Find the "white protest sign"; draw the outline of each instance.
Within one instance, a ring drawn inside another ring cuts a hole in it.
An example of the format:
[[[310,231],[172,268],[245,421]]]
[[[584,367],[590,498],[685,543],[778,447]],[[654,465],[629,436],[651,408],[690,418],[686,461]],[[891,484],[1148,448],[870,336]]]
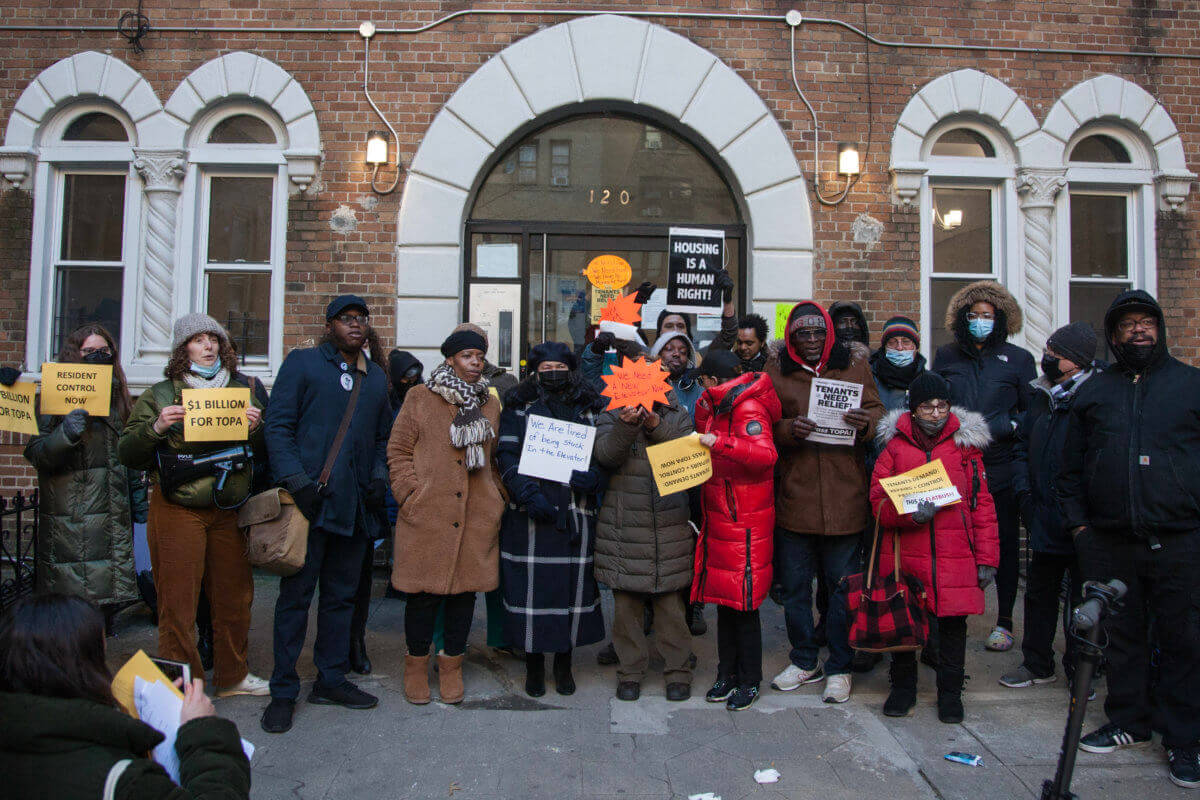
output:
[[[837,445],[851,446],[855,443],[856,430],[843,420],[844,413],[861,406],[862,384],[818,378],[812,380],[807,417],[816,423],[816,429],[807,437],[807,441]]]
[[[526,418],[526,430],[522,453],[518,466],[519,474],[545,479],[567,484],[574,470],[585,471],[589,469],[596,430],[593,426],[568,422],[531,414]]]
[[[946,488],[919,492],[903,496],[903,513],[909,514],[916,511],[920,502],[925,501],[931,502],[938,508],[956,503],[961,501],[961,495],[955,487],[951,486]]]

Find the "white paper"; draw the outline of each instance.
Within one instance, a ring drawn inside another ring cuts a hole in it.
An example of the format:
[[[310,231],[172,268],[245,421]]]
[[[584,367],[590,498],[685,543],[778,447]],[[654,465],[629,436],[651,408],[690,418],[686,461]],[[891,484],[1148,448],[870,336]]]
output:
[[[475,246],[475,276],[481,278],[519,278],[519,245],[515,243],[482,243]]]
[[[778,782],[782,776],[775,768],[766,768],[768,769],[757,770],[754,774],[755,781],[760,784],[765,784]]]
[[[863,384],[818,378],[812,380],[807,417],[816,423],[816,429],[807,437],[807,441],[837,445],[851,446],[855,443],[856,430],[842,419],[845,411],[860,408]]]
[[[688,796],[688,800],[722,800],[721,796],[715,794],[711,792],[704,792],[706,793],[692,794]]]
[[[650,330],[655,330],[658,317],[662,310],[666,308],[667,292],[665,288],[659,288],[654,290],[647,302],[642,305],[641,310],[641,327]]]
[[[569,482],[573,470],[585,471],[589,468],[596,431],[595,427],[529,414],[526,420],[526,430],[522,453],[518,466],[519,474],[546,479],[565,484]]]
[[[168,686],[160,681],[150,682],[135,675],[134,684],[135,707],[140,720],[163,734],[164,739],[153,751],[154,760],[160,764],[176,784],[181,783],[180,764],[175,746],[183,702]],[[242,737],[241,744],[248,761],[252,759],[256,747]]]
[[[961,496],[956,487],[950,487],[903,495],[903,513],[910,514],[916,511],[919,503],[923,500],[933,502],[936,507],[943,507],[961,501]]]

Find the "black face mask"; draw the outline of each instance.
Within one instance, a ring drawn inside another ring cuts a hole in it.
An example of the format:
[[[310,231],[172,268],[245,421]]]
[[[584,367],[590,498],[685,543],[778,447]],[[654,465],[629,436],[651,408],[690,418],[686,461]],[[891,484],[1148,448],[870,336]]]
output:
[[[835,328],[835,336],[838,341],[845,342],[860,341],[860,332],[856,326],[840,327]]]
[[[1135,371],[1139,372],[1149,365],[1155,350],[1155,343],[1143,344],[1124,343],[1114,347],[1124,364]]]
[[[560,392],[567,388],[570,383],[570,374],[569,370],[551,370],[537,373],[539,384],[549,392],[555,393]]]
[[[107,351],[94,351],[87,354],[82,357],[82,362],[90,364],[100,364],[102,365],[114,363],[114,357],[112,353]]]
[[[1041,360],[1041,366],[1043,374],[1051,383],[1056,383],[1063,377],[1063,372],[1060,367],[1060,359],[1048,354],[1044,354]]]

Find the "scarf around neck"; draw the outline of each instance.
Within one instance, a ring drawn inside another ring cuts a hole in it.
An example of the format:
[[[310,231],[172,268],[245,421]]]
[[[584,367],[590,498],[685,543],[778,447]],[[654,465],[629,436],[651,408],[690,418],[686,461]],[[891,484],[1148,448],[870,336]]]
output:
[[[489,381],[483,377],[472,385],[459,378],[450,366],[443,364],[433,370],[426,385],[428,389],[459,409],[450,427],[450,438],[452,446],[465,452],[467,471],[475,471],[485,466],[487,462],[482,445],[496,435],[491,423],[479,408],[487,402],[489,395]]]
[[[223,367],[211,378],[205,378],[190,370],[183,375],[183,380],[191,389],[202,389],[223,388],[227,386],[231,376],[229,370]]]

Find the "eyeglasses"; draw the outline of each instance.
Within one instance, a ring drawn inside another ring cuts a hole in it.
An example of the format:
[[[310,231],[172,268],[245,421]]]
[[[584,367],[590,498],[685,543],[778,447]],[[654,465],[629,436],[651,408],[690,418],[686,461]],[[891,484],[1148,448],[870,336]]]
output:
[[[792,334],[792,338],[804,341],[817,341],[825,338],[827,334],[825,329],[797,329]]]
[[[1146,317],[1141,319],[1129,319],[1121,320],[1116,326],[1119,331],[1123,333],[1131,332],[1136,329],[1146,331],[1153,331],[1157,329],[1158,324],[1157,319],[1150,317]]]
[[[995,320],[995,314],[990,312],[977,313],[971,312],[966,315],[966,319],[969,321],[982,320]]]
[[[357,326],[364,327],[369,324],[369,316],[364,314],[357,314],[343,313],[335,316],[334,320],[348,326]]]
[[[939,400],[937,401],[929,401],[919,404],[916,409],[918,413],[929,414],[941,414],[948,413],[951,407],[949,402]]]

